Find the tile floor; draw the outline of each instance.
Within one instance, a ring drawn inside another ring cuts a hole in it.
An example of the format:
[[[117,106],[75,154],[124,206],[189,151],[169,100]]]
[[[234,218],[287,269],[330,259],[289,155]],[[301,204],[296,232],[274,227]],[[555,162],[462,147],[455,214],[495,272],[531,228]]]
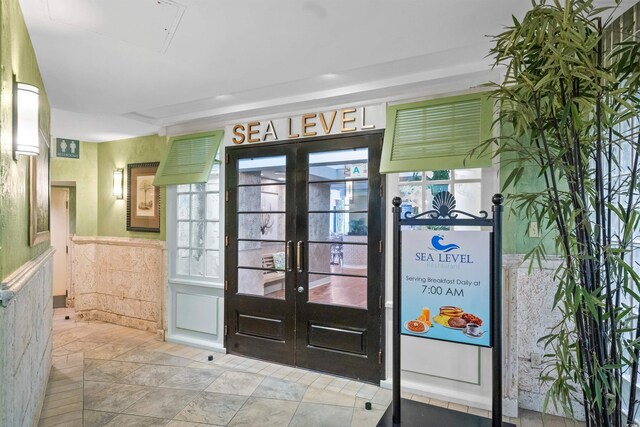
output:
[[[232,355],[228,355],[159,341],[154,334],[100,322],[76,321],[71,309],[55,309],[54,314],[53,358],[51,372],[39,426],[91,427],[110,426],[164,426],[168,427],[213,426],[312,427],[375,426],[390,403],[391,391],[370,384]],[[521,411],[521,418],[509,420],[520,427],[566,427],[583,424],[530,411]],[[489,412],[408,394],[402,397],[489,417]],[[373,410],[364,410],[365,402],[372,402]],[[214,361],[208,361],[208,355],[213,355]]]

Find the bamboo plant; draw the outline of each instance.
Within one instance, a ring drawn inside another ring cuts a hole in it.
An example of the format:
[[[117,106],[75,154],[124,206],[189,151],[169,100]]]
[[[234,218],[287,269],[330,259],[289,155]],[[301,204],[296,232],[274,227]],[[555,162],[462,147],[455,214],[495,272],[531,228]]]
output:
[[[553,306],[562,318],[541,340],[546,350],[541,380],[548,383],[545,409],[551,404],[573,417],[577,404],[584,406],[588,426],[631,426],[637,410],[635,391],[640,345],[640,325],[637,321],[640,281],[631,259],[639,228],[638,175],[640,133],[638,129],[640,43],[633,37],[604,51],[604,30],[610,22],[611,11],[596,8],[591,0],[533,1],[532,8],[520,22],[514,16],[512,25],[495,38],[490,54],[505,71],[503,81],[493,86],[500,113],[495,125],[500,126],[501,136],[483,144],[478,151],[492,150],[501,157],[504,186],[513,214],[539,222],[546,237],[525,256],[533,267],[552,256],[563,260],[553,276],[557,285]],[[532,172],[541,184],[539,190],[520,191],[531,187]],[[625,398],[623,376],[630,380],[630,396]]]

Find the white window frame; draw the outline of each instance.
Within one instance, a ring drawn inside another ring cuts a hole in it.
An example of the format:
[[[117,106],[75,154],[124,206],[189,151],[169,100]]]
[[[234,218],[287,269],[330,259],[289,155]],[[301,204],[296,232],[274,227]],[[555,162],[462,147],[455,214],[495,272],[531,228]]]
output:
[[[219,288],[224,288],[225,263],[224,250],[224,184],[224,168],[222,164],[219,165],[218,214],[219,236],[217,248],[219,255],[218,278],[211,278],[180,274],[176,273],[176,263],[178,247],[177,242],[177,232],[178,222],[177,207],[178,193],[176,185],[167,186],[167,227],[168,273],[168,281],[172,284],[189,284],[208,287]],[[207,191],[205,183],[205,201]]]

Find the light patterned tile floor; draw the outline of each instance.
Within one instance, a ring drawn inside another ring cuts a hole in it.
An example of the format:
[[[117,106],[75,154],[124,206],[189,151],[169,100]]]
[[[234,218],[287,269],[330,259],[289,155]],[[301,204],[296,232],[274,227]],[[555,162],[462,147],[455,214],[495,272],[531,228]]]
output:
[[[75,321],[73,309],[55,309],[54,314],[53,361],[39,426],[89,427],[116,426],[156,426],[179,427],[215,425],[276,427],[311,426],[361,427],[376,426],[391,401],[391,391],[373,385],[329,375],[232,355],[227,355],[160,341],[151,333],[100,322]],[[520,418],[507,420],[521,427],[572,427],[584,424],[521,409]],[[403,398],[488,417],[491,412],[403,392]],[[371,402],[372,410],[365,410],[366,402]]]

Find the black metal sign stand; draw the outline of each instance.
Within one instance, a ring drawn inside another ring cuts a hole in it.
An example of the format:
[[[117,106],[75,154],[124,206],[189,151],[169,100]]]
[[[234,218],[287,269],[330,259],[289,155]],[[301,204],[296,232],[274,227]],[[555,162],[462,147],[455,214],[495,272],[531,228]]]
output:
[[[401,279],[400,258],[400,250],[402,246],[402,236],[401,231],[403,226],[474,226],[491,227],[491,268],[490,272],[491,282],[491,333],[490,346],[492,350],[492,417],[490,425],[488,419],[461,413],[453,414],[436,407],[413,409],[422,413],[407,418],[407,425],[436,426],[443,425],[487,426],[498,427],[512,425],[502,422],[502,258],[502,227],[503,195],[495,194],[492,199],[493,204],[492,208],[493,218],[488,218],[487,212],[483,211],[477,216],[461,211],[455,210],[455,199],[447,192],[449,202],[434,204],[434,209],[414,216],[401,217],[401,199],[397,197],[393,199],[393,269],[394,273],[393,292],[393,351],[392,392],[393,398],[391,411],[392,417],[392,424],[388,422],[389,409],[378,426],[400,426],[402,421],[401,410],[401,348],[400,344],[401,330],[401,300],[400,283]],[[404,401],[410,408],[418,407],[410,401]]]

